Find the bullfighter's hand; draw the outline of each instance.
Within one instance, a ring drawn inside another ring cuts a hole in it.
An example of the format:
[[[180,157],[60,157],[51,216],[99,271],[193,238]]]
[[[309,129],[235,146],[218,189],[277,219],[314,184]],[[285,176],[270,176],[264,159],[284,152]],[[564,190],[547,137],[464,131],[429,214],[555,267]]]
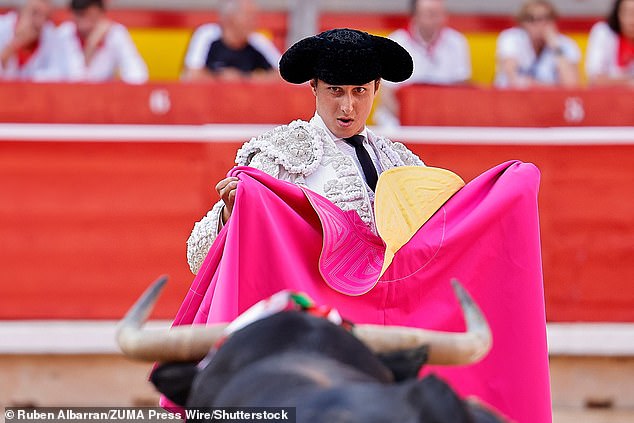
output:
[[[220,181],[215,187],[222,201],[224,202],[225,206],[222,213],[222,222],[223,224],[227,222],[231,215],[235,201],[236,192],[239,180],[235,177],[229,177]]]

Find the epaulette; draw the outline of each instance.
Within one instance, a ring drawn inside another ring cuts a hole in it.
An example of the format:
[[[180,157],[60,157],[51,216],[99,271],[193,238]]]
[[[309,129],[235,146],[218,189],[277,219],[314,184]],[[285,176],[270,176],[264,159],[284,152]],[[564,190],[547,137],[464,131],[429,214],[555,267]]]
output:
[[[273,164],[282,166],[287,172],[295,174],[308,175],[315,171],[320,164],[323,154],[323,143],[321,139],[324,135],[316,128],[307,122],[300,120],[296,120],[287,125],[279,126],[252,139],[244,144],[238,151],[236,157],[236,163],[240,166],[248,166],[255,155],[259,155],[258,162],[269,162]]]

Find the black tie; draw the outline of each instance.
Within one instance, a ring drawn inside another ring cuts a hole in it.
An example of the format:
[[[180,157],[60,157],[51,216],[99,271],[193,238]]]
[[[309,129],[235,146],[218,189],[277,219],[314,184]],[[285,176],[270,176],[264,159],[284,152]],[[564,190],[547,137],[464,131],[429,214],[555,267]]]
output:
[[[363,144],[364,137],[361,135],[355,135],[348,138],[344,138],[344,141],[353,146],[364,173],[367,183],[373,191],[375,190],[378,178],[377,172],[373,162],[368,152]]]

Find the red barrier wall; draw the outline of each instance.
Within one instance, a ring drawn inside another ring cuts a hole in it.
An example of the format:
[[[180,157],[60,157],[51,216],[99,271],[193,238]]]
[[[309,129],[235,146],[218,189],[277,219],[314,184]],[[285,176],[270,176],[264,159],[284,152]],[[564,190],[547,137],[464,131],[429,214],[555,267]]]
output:
[[[119,319],[137,295],[159,274],[168,273],[173,279],[158,307],[155,317],[172,318],[192,279],[186,264],[185,243],[194,222],[206,212],[217,198],[211,189],[231,166],[238,143],[159,142],[39,142],[7,141],[0,143],[0,266],[3,272],[0,287],[0,319]],[[634,204],[631,183],[634,178],[634,145],[555,146],[461,145],[414,144],[412,148],[430,165],[452,169],[468,180],[494,165],[510,159],[519,159],[537,164],[542,172],[540,207],[547,313],[549,321],[634,321]]]
[[[310,89],[305,85],[298,86],[278,81],[265,83],[245,82],[238,83],[218,82],[187,84],[172,83],[131,86],[120,83],[96,84],[52,84],[0,83],[0,122],[41,123],[136,123],[175,124],[230,123],[287,123],[296,118],[309,119],[314,112],[315,101]],[[456,126],[627,126],[634,125],[634,97],[630,89],[585,89],[573,90],[551,89],[522,91],[469,87],[446,87],[412,86],[400,90],[402,124],[407,125]]]
[[[315,100],[309,88],[275,81],[271,82],[245,82],[235,83],[221,82],[130,85],[117,82],[98,84],[56,84],[0,83],[0,122],[35,123],[115,123],[130,124],[134,123],[191,124],[214,123],[287,123],[294,119],[312,117],[315,107]]]
[[[532,126],[538,127],[561,126],[627,126],[634,125],[634,97],[632,90],[623,88],[585,89],[568,90],[562,89],[498,90],[493,88],[455,87],[410,86],[399,91],[398,95],[401,106],[401,121],[402,125],[455,126]]]

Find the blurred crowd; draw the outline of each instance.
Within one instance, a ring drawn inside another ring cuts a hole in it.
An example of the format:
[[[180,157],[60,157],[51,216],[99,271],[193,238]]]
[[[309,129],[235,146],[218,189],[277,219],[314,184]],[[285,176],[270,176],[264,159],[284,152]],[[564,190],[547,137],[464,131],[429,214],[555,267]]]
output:
[[[73,19],[63,23],[57,27],[49,20],[53,10],[50,0],[26,0],[19,10],[10,12],[0,17],[0,78],[11,80],[54,81],[102,81],[117,78],[129,83],[142,83],[148,80],[148,70],[135,45],[127,29],[122,25],[108,19],[103,0],[70,0],[69,6]]]
[[[72,18],[56,27],[49,18],[54,10],[50,0],[25,0],[21,8],[0,16],[0,79],[8,80],[94,82],[118,79],[128,83],[145,83],[148,79],[148,70],[127,29],[121,24],[109,19],[106,8],[108,0],[69,0],[69,7]],[[222,0],[219,5],[219,22],[206,24],[196,29],[192,35],[184,63],[183,79],[191,80],[213,78],[227,79],[250,78],[277,78],[277,69],[280,53],[271,41],[263,35],[255,32],[257,9],[253,0]]]
[[[53,7],[50,0],[25,0],[20,8],[0,16],[0,79],[43,81],[102,81],[118,79],[128,83],[142,83],[148,81],[148,69],[126,28],[108,17],[107,0],[69,0],[71,19],[56,26],[50,20]],[[576,87],[582,83],[579,72],[582,55],[575,41],[558,30],[558,12],[549,0],[527,0],[515,15],[515,26],[502,31],[497,37],[495,86],[502,88],[524,88],[538,86]],[[257,9],[253,0],[221,0],[219,4],[218,22],[205,24],[196,29],[191,37],[183,65],[182,80],[243,78],[273,79],[278,77],[277,69],[280,53],[268,38],[255,31]],[[444,85],[469,83],[472,71],[469,46],[464,35],[447,26],[448,16],[444,0],[412,0],[409,26],[388,35],[411,52],[415,65],[414,76],[402,84],[427,84]],[[588,85],[613,85],[634,86],[634,0],[614,0],[607,17],[594,25],[589,33],[584,65]],[[385,84],[382,104],[385,118],[396,115],[398,106],[393,95],[396,85]]]

